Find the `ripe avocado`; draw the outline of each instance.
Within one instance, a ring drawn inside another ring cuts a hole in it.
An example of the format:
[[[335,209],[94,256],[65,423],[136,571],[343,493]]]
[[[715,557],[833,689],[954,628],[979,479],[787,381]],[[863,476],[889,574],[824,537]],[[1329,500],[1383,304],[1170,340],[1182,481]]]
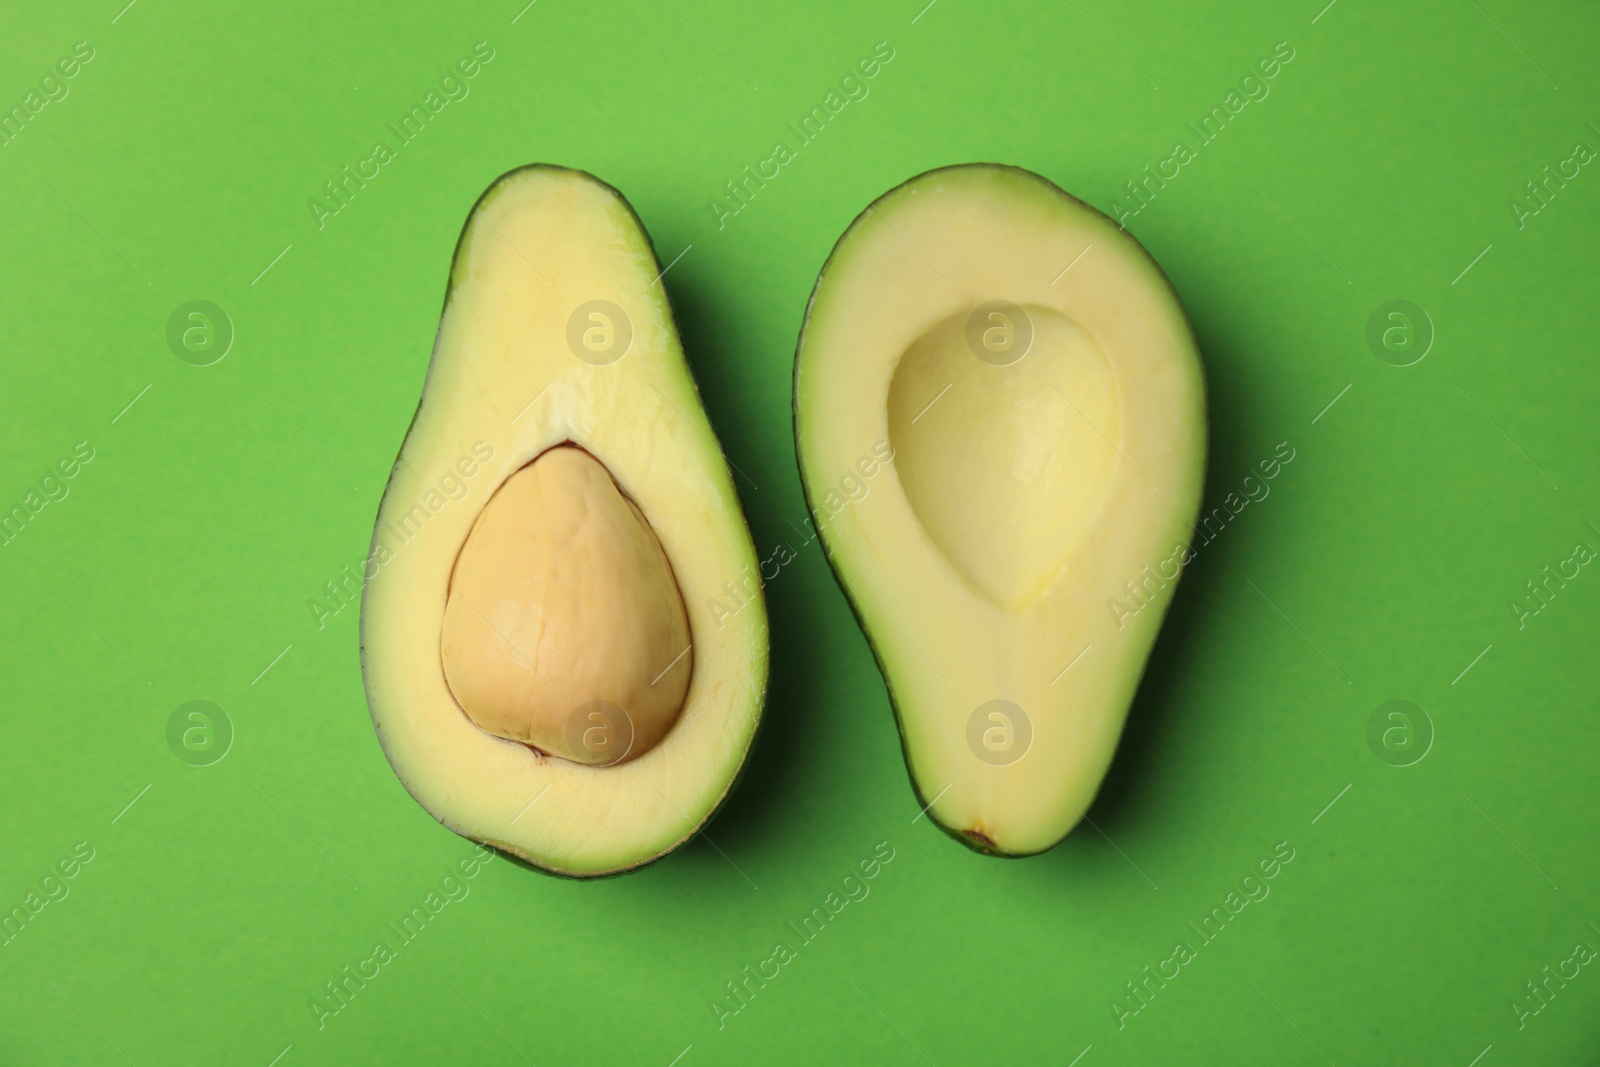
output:
[[[1160,267],[1123,228],[1034,173],[996,165],[965,165],[926,172],[889,192],[863,212],[841,237],[815,283],[795,359],[795,428],[803,486],[831,564],[860,621],[888,685],[914,789],[934,820],[964,844],[986,853],[1020,857],[1052,848],[1083,818],[1105,774],[1184,557],[1203,488],[1207,440],[1203,367],[1185,311]],[[861,493],[840,493],[864,458],[892,454],[893,474],[878,473]],[[1138,610],[1114,610],[1132,593]]]
[[[712,607],[725,584],[756,573],[756,553],[729,472],[687,368],[650,240],[622,195],[586,173],[537,164],[513,171],[494,182],[475,205],[458,242],[426,384],[379,508],[361,609],[362,664],[369,709],[384,751],[411,796],[446,827],[552,873],[586,878],[623,872],[660,858],[692,837],[730,792],[759,724],[767,678],[768,626],[759,592],[736,613],[715,616]]]

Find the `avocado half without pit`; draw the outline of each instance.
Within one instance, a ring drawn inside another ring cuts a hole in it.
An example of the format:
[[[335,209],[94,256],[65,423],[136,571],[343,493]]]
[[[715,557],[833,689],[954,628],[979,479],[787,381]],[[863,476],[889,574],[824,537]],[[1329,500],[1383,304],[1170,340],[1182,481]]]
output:
[[[796,355],[795,422],[803,486],[831,564],[865,631],[888,685],[913,786],[932,819],[958,839],[981,852],[1020,857],[1053,847],[1085,816],[1108,766],[1175,583],[1200,500],[1207,451],[1202,363],[1184,309],[1160,267],[1124,229],[1039,176],[1010,166],[966,165],[928,172],[887,193],[858,217],[839,241],[816,282]],[[893,474],[876,467],[887,454]]]
[[[586,173],[532,165],[499,178],[478,201],[459,239],[423,395],[380,505],[362,607],[362,661],[369,708],[385,753],[410,794],[445,826],[548,871],[582,878],[625,871],[659,858],[694,835],[730,791],[758,726],[767,677],[768,629],[759,594],[734,613],[711,611],[724,584],[756,574],[756,555],[730,475],[685,362],[650,241],[623,196]]]

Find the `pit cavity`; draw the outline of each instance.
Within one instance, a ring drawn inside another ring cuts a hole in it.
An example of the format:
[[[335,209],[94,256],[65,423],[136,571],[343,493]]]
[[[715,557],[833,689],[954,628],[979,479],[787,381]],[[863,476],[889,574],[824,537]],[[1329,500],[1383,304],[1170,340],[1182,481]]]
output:
[[[1053,308],[992,301],[963,310],[935,324],[904,350],[894,373],[887,400],[889,432],[899,477],[909,504],[932,542],[974,591],[1003,610],[1018,611],[1040,595],[1091,534],[1107,501],[1119,458],[1117,448],[1122,420],[1113,369],[1094,339],[1068,316]]]

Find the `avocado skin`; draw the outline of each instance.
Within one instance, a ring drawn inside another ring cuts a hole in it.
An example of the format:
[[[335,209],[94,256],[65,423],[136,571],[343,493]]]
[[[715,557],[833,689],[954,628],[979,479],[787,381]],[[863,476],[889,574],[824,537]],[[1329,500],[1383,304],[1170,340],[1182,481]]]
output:
[[[478,839],[440,818],[435,820],[461,837],[481,843],[518,866],[550,876],[575,881],[591,881],[619,876],[649,867],[687,844],[715,819],[744,778],[749,762],[749,755],[760,739],[770,678],[764,674],[754,732],[743,759],[725,791],[701,823],[691,828],[683,838],[653,857],[617,869],[593,873],[579,873],[543,867],[505,843]],[[529,163],[508,170],[492,181],[472,204],[453,248],[439,320],[441,329],[454,287],[455,270],[465,247],[471,224],[480,207],[511,178],[526,171],[554,171],[579,175],[611,191],[626,208],[645,237],[660,279],[660,261],[652,237],[629,200],[615,187],[582,169],[547,163]],[[364,696],[385,758],[396,771],[395,775],[417,806],[432,814],[396,767],[388,752],[383,728],[373,713],[372,693],[367,689],[366,638],[366,587],[364,583],[358,638],[358,656],[362,672]],[[376,549],[379,516],[431,385],[438,340],[438,331],[417,404],[402,440],[372,523],[373,535],[369,542],[368,559]],[[671,303],[662,281],[663,301],[673,335],[683,344]],[[685,351],[683,369],[697,395],[700,391]],[[719,443],[718,451],[737,495],[733,472]],[[749,533],[748,519],[741,501],[737,516]],[[766,612],[764,589],[757,587],[762,613]],[[771,647],[770,630],[767,637],[769,656]]]
[[[839,249],[858,225],[883,201],[908,186],[941,172],[969,170],[1009,171],[1043,185],[1056,194],[1110,222],[1114,221],[1094,206],[1078,198],[1036,172],[1012,164],[972,163],[945,165],[924,171],[887,190],[860,211],[841,234],[820,270],[807,304],[796,343],[791,412],[796,444],[796,467],[807,509],[815,524],[821,516],[807,489],[799,449],[800,433],[799,392],[800,352],[817,295]],[[862,633],[885,684],[902,749],[902,759],[916,799],[931,821],[946,835],[977,854],[1005,859],[1023,859],[1049,852],[1057,843],[1032,852],[1007,852],[993,843],[976,840],[963,830],[946,825],[931,811],[931,801],[925,797],[911,768],[902,711],[872,632],[825,539],[818,534],[827,563]],[[1193,322],[1166,272],[1131,231],[1118,223],[1118,227],[1150,263],[1171,294],[1193,334]],[[1204,425],[1209,429],[1209,391],[1200,391],[1205,408]],[[1140,671],[1140,682],[1150,663],[1147,657]],[[1191,527],[1198,517],[1201,504],[1190,518]]]

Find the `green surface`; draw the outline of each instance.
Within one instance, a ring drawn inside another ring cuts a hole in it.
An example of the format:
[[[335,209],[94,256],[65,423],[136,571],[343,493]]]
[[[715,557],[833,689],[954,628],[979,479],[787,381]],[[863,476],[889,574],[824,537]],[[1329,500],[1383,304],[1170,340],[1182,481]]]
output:
[[[1529,180],[1596,144],[1599,26],[1585,7],[1471,3],[1152,6],[935,3],[714,6],[695,0],[597,10],[558,1],[467,6],[443,16],[292,1],[213,8],[118,0],[7,13],[0,103],[19,102],[82,39],[94,56],[0,153],[6,212],[0,310],[11,336],[0,394],[0,505],[21,505],[79,441],[93,454],[0,552],[5,624],[0,907],[25,906],[60,860],[74,873],[0,951],[0,1063],[674,1063],[1156,1063],[1582,1063],[1600,1046],[1600,973],[1574,945],[1600,946],[1595,775],[1598,575],[1585,565],[1534,614],[1510,606],[1542,572],[1600,545],[1594,430],[1600,176],[1587,165],[1521,226],[1510,204]],[[562,883],[497,860],[440,886],[471,849],[409,800],[378,749],[362,693],[353,607],[316,617],[307,605],[364,556],[379,495],[420,391],[454,243],[471,199],[500,172],[533,160],[587,168],[627,194],[658,245],[689,356],[767,559],[786,541],[796,552],[771,581],[773,695],[746,781],[705,837],[645,872],[597,884]],[[973,856],[917,817],[880,676],[803,519],[789,417],[793,343],[817,268],[864,201],[927,167],[975,159],[1028,166],[1104,210],[1181,138],[1195,155],[1128,225],[1160,261],[1191,311],[1207,363],[1213,420],[1209,508],[1287,440],[1295,458],[1189,565],[1093,820],[1047,856],[1013,863]],[[320,230],[307,203],[482,40],[494,58]],[[225,308],[237,334],[225,359],[196,368],[168,350],[168,316],[197,298]],[[1397,368],[1368,347],[1368,317],[1400,298],[1425,308],[1437,335],[1423,361]],[[810,144],[787,130],[882,40],[894,57]],[[1187,131],[1283,40],[1295,55],[1210,145]],[[1419,704],[1433,725],[1432,747],[1418,755],[1368,745],[1368,719],[1391,699]],[[186,750],[168,720],[193,699],[221,706],[235,734],[225,756]],[[1209,944],[1194,929],[1281,841],[1294,857]],[[892,858],[809,943],[794,930],[880,843]],[[392,957],[320,1028],[309,1002],[382,941]],[[782,138],[794,155],[736,216],[710,202]],[[710,1004],[781,943],[781,969],[721,1026]],[[1123,984],[1163,965],[1181,939],[1193,955],[1136,1016]],[[1521,1024],[1512,1004],[1548,966],[1578,973]],[[388,926],[433,894],[442,908],[404,945]]]

